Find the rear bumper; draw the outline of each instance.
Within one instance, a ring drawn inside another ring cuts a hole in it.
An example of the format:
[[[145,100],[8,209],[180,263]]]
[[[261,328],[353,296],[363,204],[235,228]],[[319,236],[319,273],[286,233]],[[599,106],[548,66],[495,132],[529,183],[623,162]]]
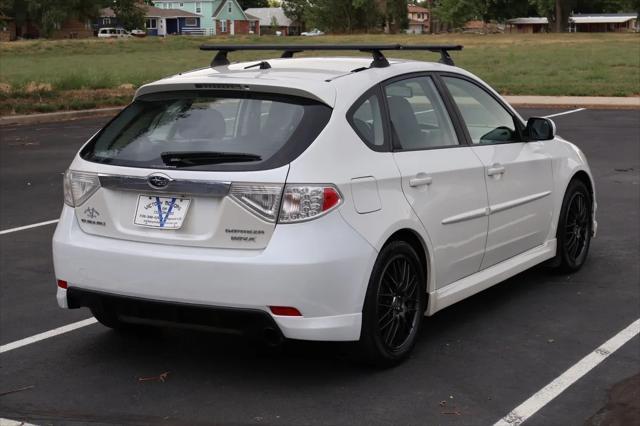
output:
[[[68,281],[69,291],[59,288],[57,297],[60,307],[76,307],[72,297],[75,288],[111,295],[196,306],[258,310],[270,316],[284,336],[292,339],[351,341],[359,339],[362,307],[369,277],[377,252],[337,214],[330,214],[315,221],[301,224],[277,226],[266,250],[232,250],[186,247],[144,243],[88,235],[80,229],[72,209],[65,207],[53,239],[53,253],[56,278]],[[268,306],[293,306],[303,314],[302,318],[272,315]]]
[[[69,308],[87,307],[94,311],[107,311],[115,314],[120,321],[134,323],[154,325],[181,324],[193,328],[202,328],[225,333],[240,333],[258,337],[263,337],[269,334],[275,339],[282,336],[277,325],[270,314],[262,310],[207,306],[169,302],[163,302],[115,295],[72,287],[65,291],[66,301]]]

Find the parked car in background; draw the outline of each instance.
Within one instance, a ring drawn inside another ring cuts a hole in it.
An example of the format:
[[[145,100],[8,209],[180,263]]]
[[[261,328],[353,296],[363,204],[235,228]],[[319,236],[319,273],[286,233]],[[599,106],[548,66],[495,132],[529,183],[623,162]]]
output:
[[[326,34],[315,27],[314,29],[308,32],[302,32],[301,35],[304,36],[321,36]]]
[[[462,46],[318,46],[306,50],[359,50],[372,53],[373,58],[291,57],[305,45],[273,45],[258,48],[284,51],[284,57],[231,64],[225,54],[253,47],[240,45],[204,46],[218,52],[210,67],[186,72],[140,87],[133,102],[82,147],[64,176],[64,208],[53,239],[53,260],[58,281],[57,299],[61,308],[89,307],[98,322],[115,329],[144,324],[165,325],[172,322],[227,331],[242,331],[274,341],[289,339],[352,342],[358,354],[371,363],[388,366],[406,358],[419,337],[422,319],[544,261],[567,272],[577,271],[584,263],[597,226],[594,182],[585,156],[577,146],[557,136],[553,121],[535,116],[525,121],[497,92],[471,73],[455,66],[447,53]],[[384,58],[382,50],[416,49],[441,51],[441,63]]]
[[[147,36],[147,32],[145,30],[137,29],[133,29],[130,33],[132,36],[142,38]]]
[[[105,27],[98,30],[98,38],[123,38],[132,36],[126,30],[122,28]]]

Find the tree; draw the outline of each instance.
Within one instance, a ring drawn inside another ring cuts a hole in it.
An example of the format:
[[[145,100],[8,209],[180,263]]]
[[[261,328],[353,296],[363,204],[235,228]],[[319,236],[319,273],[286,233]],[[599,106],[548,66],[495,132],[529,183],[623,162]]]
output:
[[[268,0],[238,0],[238,2],[243,10],[250,8],[270,7],[269,2]]]
[[[40,30],[41,35],[48,36],[61,24],[65,21],[71,19],[88,19],[96,16],[99,9],[102,5],[101,0],[3,0],[0,5],[3,13],[15,18],[17,26],[22,26],[28,21],[36,23]]]
[[[408,4],[407,0],[387,0],[386,5],[386,18],[390,33],[395,33],[401,30],[408,28]]]
[[[137,0],[114,0],[110,6],[123,27],[128,30],[144,27],[146,11],[141,7]]]
[[[306,16],[309,11],[309,4],[307,0],[288,0],[283,2],[282,2],[281,6],[286,16],[299,26],[301,31],[306,31]]]

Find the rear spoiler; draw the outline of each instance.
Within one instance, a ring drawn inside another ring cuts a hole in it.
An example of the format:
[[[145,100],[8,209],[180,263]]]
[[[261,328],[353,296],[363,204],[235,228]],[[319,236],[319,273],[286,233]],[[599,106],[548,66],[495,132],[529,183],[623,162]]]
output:
[[[343,45],[321,44],[297,44],[293,45],[281,44],[255,44],[251,45],[241,44],[205,44],[200,46],[200,50],[207,51],[218,51],[211,62],[211,67],[229,65],[230,63],[227,56],[229,52],[242,51],[283,51],[281,58],[291,58],[297,53],[308,51],[357,51],[371,53],[373,60],[370,66],[372,68],[379,68],[388,67],[390,64],[382,52],[392,50],[407,50],[436,52],[441,54],[439,62],[444,64],[454,66],[453,60],[449,54],[449,51],[459,51],[463,49],[463,45],[404,45],[398,44],[364,45]]]

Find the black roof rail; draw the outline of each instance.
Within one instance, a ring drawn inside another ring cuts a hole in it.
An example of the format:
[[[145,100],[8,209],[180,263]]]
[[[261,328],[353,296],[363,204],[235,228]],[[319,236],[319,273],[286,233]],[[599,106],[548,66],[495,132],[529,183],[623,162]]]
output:
[[[330,51],[358,51],[370,53],[374,57],[370,67],[375,68],[388,67],[389,63],[382,52],[390,50],[419,50],[437,52],[441,55],[439,62],[448,65],[455,65],[448,51],[457,51],[462,50],[463,45],[402,45],[398,44],[362,45],[302,44],[289,45],[285,44],[204,44],[200,46],[200,50],[217,52],[211,63],[211,67],[221,66],[230,64],[227,55],[230,52],[241,51],[283,51],[281,57],[286,58],[292,58],[294,54],[306,51],[315,51],[319,50]]]

